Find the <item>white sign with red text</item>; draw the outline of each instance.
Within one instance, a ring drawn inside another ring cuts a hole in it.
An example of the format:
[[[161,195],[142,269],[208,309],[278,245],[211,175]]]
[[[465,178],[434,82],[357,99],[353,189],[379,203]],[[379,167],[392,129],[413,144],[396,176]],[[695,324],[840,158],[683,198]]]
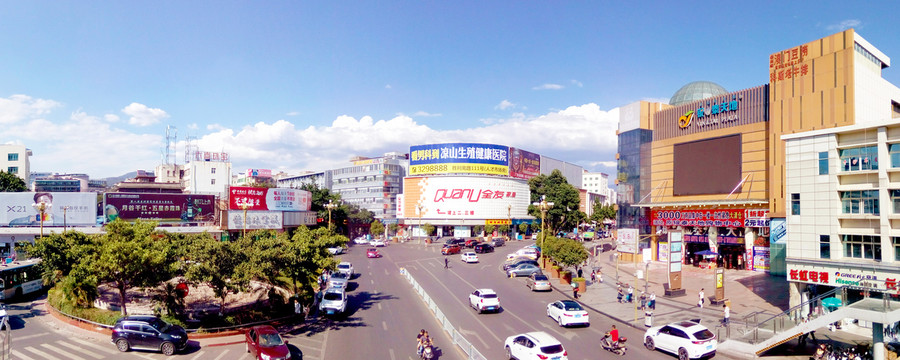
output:
[[[459,219],[500,219],[528,217],[527,211],[530,199],[530,190],[526,181],[506,178],[453,176],[444,177],[409,177],[404,179],[404,208],[406,217],[415,218],[420,216],[414,212],[421,208],[422,218]]]

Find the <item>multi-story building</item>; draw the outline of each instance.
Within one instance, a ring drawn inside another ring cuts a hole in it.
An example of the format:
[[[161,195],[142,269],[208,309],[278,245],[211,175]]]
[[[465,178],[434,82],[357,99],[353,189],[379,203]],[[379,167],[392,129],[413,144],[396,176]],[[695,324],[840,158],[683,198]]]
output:
[[[616,203],[616,193],[613,189],[609,188],[609,175],[601,172],[584,172],[582,175],[582,183],[583,189],[591,193],[599,195],[602,197],[601,203],[604,205],[611,205]]]
[[[24,145],[6,144],[0,144],[0,170],[16,175],[22,179],[27,184],[31,183],[29,176],[30,174],[30,156],[33,155],[31,150],[26,148]]]
[[[155,169],[156,182],[167,183],[175,183],[182,184],[184,180],[184,165],[174,164],[159,164]]]
[[[240,173],[232,177],[231,185],[236,186],[263,186],[268,185],[275,186],[276,182],[270,169],[247,169],[246,172]]]
[[[306,185],[313,185],[321,189],[331,189],[332,183],[332,169],[319,172],[309,172],[295,176],[288,176],[282,177],[277,180],[277,186],[283,188],[291,188],[298,189]]]
[[[190,161],[184,165],[184,192],[194,194],[205,194],[216,195],[223,197],[227,194],[227,190],[230,184],[232,178],[231,169],[231,164],[227,153],[209,152],[195,151],[190,158]]]
[[[386,153],[383,157],[365,158],[359,157],[352,160],[353,166],[331,170],[332,182],[332,191],[341,195],[342,200],[347,203],[353,204],[372,212],[377,219],[391,219],[396,218],[397,203],[397,195],[402,193],[403,180],[409,166],[409,161],[406,154],[396,153]]]
[[[88,176],[84,174],[75,174],[71,175],[65,174],[64,175],[56,174],[50,176],[40,177],[35,177],[31,187],[36,192],[79,192],[88,191]]]

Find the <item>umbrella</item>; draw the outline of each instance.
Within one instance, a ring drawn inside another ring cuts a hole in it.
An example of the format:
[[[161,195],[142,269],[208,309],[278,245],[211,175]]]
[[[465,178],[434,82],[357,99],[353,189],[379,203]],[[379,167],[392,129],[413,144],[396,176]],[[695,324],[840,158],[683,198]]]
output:
[[[842,305],[842,301],[839,299],[834,297],[830,297],[822,300],[822,305],[828,307],[839,307]]]
[[[709,250],[704,250],[702,251],[696,252],[695,255],[708,256],[715,256],[719,254]]]

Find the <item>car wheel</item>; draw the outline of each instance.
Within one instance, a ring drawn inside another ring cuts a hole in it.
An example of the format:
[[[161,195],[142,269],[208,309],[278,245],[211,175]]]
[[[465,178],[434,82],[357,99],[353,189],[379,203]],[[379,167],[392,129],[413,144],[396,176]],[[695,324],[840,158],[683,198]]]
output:
[[[123,352],[127,352],[130,348],[130,346],[127,340],[123,338],[121,338],[116,341],[116,346],[119,351]]]
[[[678,354],[679,360],[689,360],[689,356],[687,351],[685,348],[681,348],[678,350]]]
[[[173,343],[169,342],[164,342],[161,346],[161,352],[166,356],[172,356],[175,352],[175,347]]]
[[[506,346],[506,356],[509,360],[513,360],[516,358],[512,356],[510,347],[508,346]]]
[[[655,349],[655,345],[654,340],[650,337],[649,336],[645,338],[644,346],[649,350],[652,351],[656,350]]]
[[[559,326],[561,327],[565,327],[565,326],[562,321],[562,315],[560,315],[559,317],[558,315],[557,321]]]

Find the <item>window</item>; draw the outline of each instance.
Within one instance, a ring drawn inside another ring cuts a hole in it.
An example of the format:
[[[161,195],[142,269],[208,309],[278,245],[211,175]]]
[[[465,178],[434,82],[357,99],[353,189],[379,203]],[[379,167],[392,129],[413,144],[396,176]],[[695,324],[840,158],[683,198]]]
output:
[[[215,185],[216,181],[216,179],[211,179],[211,185]]]
[[[877,170],[878,168],[877,147],[873,146],[868,147],[854,148],[840,150],[841,165],[843,171]]]
[[[211,169],[211,174],[215,174],[216,172],[216,168],[214,167],[212,168]]]
[[[8,167],[8,168],[7,172],[11,174],[17,174],[18,172],[18,167],[16,166],[12,166],[14,167]]]
[[[878,192],[877,190],[865,190],[863,191],[846,191],[840,193],[842,204],[842,212],[845,214],[867,214],[880,215],[879,207]]]
[[[794,193],[792,194],[791,195],[791,211],[792,215],[800,215],[800,194],[798,193]]]
[[[18,161],[19,154],[17,153],[8,153],[8,161]]]
[[[900,237],[892,237],[892,242],[893,244],[895,257],[895,261],[900,261]]]
[[[900,144],[889,144],[888,146],[890,161],[891,159],[891,166],[897,168],[895,167],[900,167]]]
[[[820,152],[819,155],[819,174],[821,175],[828,174],[828,153],[827,151],[825,152]]]
[[[820,258],[825,259],[830,259],[830,236],[828,235],[820,235]]]
[[[889,190],[889,194],[891,201],[893,210],[893,214],[900,214],[900,190]]]
[[[881,249],[880,236],[860,235],[842,235],[842,241],[844,245],[844,256],[850,258],[869,259],[881,261]]]

